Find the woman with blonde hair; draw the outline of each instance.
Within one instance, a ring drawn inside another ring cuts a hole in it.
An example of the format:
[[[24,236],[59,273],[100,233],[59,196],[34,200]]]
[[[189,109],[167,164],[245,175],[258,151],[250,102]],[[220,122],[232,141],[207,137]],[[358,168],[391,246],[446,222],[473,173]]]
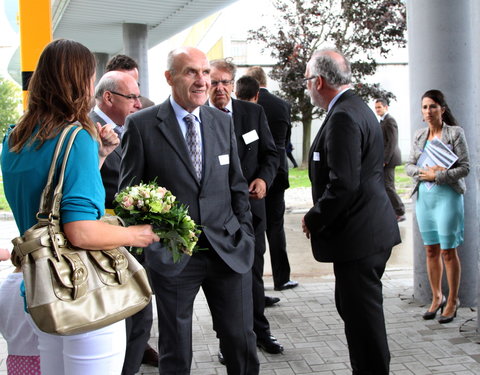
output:
[[[66,126],[74,123],[83,128],[78,134],[73,144],[66,168],[61,206],[61,219],[64,232],[70,243],[81,248],[95,250],[113,248],[124,245],[144,247],[160,239],[153,233],[150,225],[131,226],[127,228],[110,225],[99,220],[104,213],[105,194],[99,168],[104,159],[118,144],[118,139],[109,125],[102,128],[94,125],[88,116],[94,95],[95,59],[92,53],[80,43],[69,40],[56,40],[47,45],[40,57],[37,67],[30,80],[27,110],[16,126],[10,128],[4,140],[1,163],[6,197],[14,215],[20,234],[35,224],[41,194],[46,184],[48,171],[59,135]],[[106,327],[83,334],[64,336],[51,335],[40,331],[30,319],[39,338],[40,361],[42,374],[55,375],[82,375],[86,374],[117,375],[121,373],[125,348],[125,323],[121,321]]]
[[[427,270],[432,293],[432,304],[422,317],[427,320],[434,319],[439,309],[442,314],[439,319],[439,323],[449,323],[455,318],[460,303],[458,297],[461,273],[461,266],[456,247],[463,243],[464,235],[464,206],[463,195],[466,190],[464,177],[468,175],[470,169],[467,143],[465,137],[463,129],[459,127],[447,104],[443,93],[438,90],[428,90],[422,97],[421,107],[423,119],[428,126],[417,131],[406,169],[407,174],[412,177],[416,183],[414,190],[418,195],[416,206],[416,212],[417,220],[426,251]],[[436,138],[440,140],[455,153],[458,159],[449,169],[435,165],[418,166],[417,162],[427,146]],[[443,294],[441,290],[443,269],[445,267],[449,290],[448,299]],[[434,183],[432,188],[427,187],[426,182]]]

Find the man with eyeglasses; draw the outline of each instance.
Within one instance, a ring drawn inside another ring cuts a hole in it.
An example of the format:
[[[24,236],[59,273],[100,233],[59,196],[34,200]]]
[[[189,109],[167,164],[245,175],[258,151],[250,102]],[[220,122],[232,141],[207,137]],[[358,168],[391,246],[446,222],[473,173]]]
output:
[[[353,374],[389,375],[390,358],[384,316],[381,278],[393,247],[401,241],[394,211],[388,199],[383,180],[383,137],[375,115],[363,100],[350,88],[351,78],[350,64],[343,54],[333,49],[324,49],[314,53],[306,68],[305,77],[307,88],[312,104],[327,111],[326,117],[311,146],[309,154],[309,175],[312,187],[313,207],[307,212],[302,221],[303,231],[310,240],[314,257],[317,261],[333,263],[335,278],[335,301],[338,312],[344,322],[345,331]]]
[[[114,125],[114,130],[121,139],[123,132],[123,126],[128,115],[136,112],[142,108],[140,101],[140,93],[138,85],[135,79],[126,73],[118,71],[111,71],[102,76],[95,89],[95,97],[96,105],[90,115],[91,119],[96,123],[103,125],[109,123]],[[101,169],[101,173],[106,193],[105,207],[112,210],[114,197],[118,190],[119,172],[121,157],[121,145],[119,145],[116,150],[107,157]]]
[[[140,101],[140,93],[137,80],[127,73],[118,71],[110,71],[103,75],[96,86],[95,93],[96,104],[89,117],[96,123],[103,125],[108,123],[114,125],[114,130],[121,139],[126,117],[130,114],[136,112],[142,108]],[[138,372],[150,334],[153,319],[151,303],[146,308],[126,320],[127,338],[127,346],[122,375],[132,375]],[[106,193],[105,208],[108,213],[113,213],[113,200],[118,190],[120,166],[122,154],[122,148],[121,143],[113,152],[108,155],[101,169],[101,174]],[[140,323],[136,324],[133,320],[138,313]]]
[[[277,354],[283,352],[283,347],[270,332],[270,325],[264,314],[265,304],[265,298],[263,278],[264,254],[266,249],[265,236],[266,225],[265,196],[276,175],[279,164],[279,159],[275,144],[269,128],[263,108],[256,104],[231,98],[236,70],[236,66],[225,59],[211,61],[211,87],[209,91],[209,105],[228,113],[233,119],[234,128],[242,171],[249,185],[250,201],[255,237],[255,255],[252,270],[252,285],[254,316],[254,331],[257,337],[257,345],[268,353]],[[222,363],[222,355],[219,351],[219,359]]]

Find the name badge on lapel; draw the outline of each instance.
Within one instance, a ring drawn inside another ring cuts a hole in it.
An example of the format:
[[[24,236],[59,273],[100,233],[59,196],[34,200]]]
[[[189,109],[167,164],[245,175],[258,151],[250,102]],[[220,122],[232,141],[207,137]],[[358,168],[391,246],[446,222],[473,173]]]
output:
[[[242,135],[243,138],[246,145],[247,145],[259,139],[258,135],[255,129],[251,131]]]
[[[313,161],[320,161],[320,153],[318,152],[313,152]]]
[[[229,155],[227,154],[223,154],[225,155],[219,155],[218,157],[220,165],[228,165],[229,163]]]

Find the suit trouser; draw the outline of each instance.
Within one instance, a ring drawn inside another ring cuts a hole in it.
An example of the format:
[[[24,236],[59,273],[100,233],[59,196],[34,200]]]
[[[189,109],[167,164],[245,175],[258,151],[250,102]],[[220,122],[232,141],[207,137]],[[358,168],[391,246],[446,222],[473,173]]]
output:
[[[390,356],[384,319],[382,287],[381,279],[388,259],[391,253],[391,248],[360,259],[346,262],[334,262],[334,271],[336,279],[335,290],[336,307],[345,325],[345,330],[353,373],[355,375],[388,375],[389,371]]]
[[[401,199],[396,191],[395,182],[394,175],[395,177],[395,168],[390,168],[384,167],[384,176],[385,186],[387,194],[397,216],[403,216],[405,213],[405,207]]]
[[[267,227],[266,231],[269,247],[274,285],[279,287],[290,280],[290,267],[287,253],[286,242],[286,238],[284,228],[284,215],[285,211],[284,190],[279,191],[269,191],[265,199],[267,222]]]
[[[122,375],[134,375],[138,372],[142,362],[143,357],[150,335],[153,320],[152,301],[145,308],[132,316],[126,319],[127,344],[124,363],[122,371]]]
[[[228,374],[237,375],[254,375],[259,373],[259,363],[256,350],[256,337],[253,331],[252,285],[251,272],[240,274],[235,272],[221,260],[217,253],[210,249],[199,251],[193,255],[184,268],[178,275],[171,277],[164,277],[153,269],[149,269],[157,305],[159,333],[159,373],[163,375],[183,375],[190,374],[192,355],[192,320],[194,299],[202,286],[211,313],[213,322],[226,364]]]
[[[265,235],[265,221],[260,219],[253,215],[253,225],[255,233],[255,250],[254,261],[252,269],[252,285],[253,303],[254,325],[254,331],[257,337],[257,338],[264,339],[270,335],[270,328],[268,320],[265,316],[264,312],[265,308],[265,294],[263,278],[264,262],[264,255],[266,250]]]

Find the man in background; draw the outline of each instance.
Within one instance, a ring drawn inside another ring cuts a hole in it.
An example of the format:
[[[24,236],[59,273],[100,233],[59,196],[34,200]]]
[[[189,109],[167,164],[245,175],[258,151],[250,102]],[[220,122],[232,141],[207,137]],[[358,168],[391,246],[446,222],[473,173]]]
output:
[[[398,143],[398,127],[396,121],[388,112],[388,103],[384,98],[375,99],[375,110],[380,119],[380,125],[382,130],[384,145],[384,172],[385,186],[388,196],[396,214],[397,221],[400,222],[405,220],[405,206],[396,191],[395,182],[395,167],[401,164],[401,152]]]
[[[285,190],[289,187],[288,174],[288,167],[286,155],[286,149],[289,129],[291,125],[290,121],[291,107],[288,103],[269,92],[266,88],[267,80],[266,75],[261,67],[256,66],[248,69],[246,74],[256,79],[259,83],[260,88],[258,104],[262,106],[266,114],[269,127],[279,154],[280,164],[274,181],[270,187],[266,201],[267,227],[266,232],[269,245],[274,285],[274,289],[278,291],[293,288],[299,285],[297,281],[290,280],[290,266],[288,258],[284,225],[285,202],[284,198]]]
[[[233,119],[234,128],[240,161],[243,173],[249,186],[249,198],[252,215],[252,220],[255,237],[255,255],[252,270],[252,291],[253,297],[254,331],[257,337],[257,345],[268,353],[277,354],[283,352],[283,347],[270,332],[270,325],[264,313],[265,305],[265,296],[263,279],[264,255],[266,249],[265,238],[266,223],[265,198],[274,179],[279,165],[278,155],[274,141],[270,132],[265,114],[262,107],[256,104],[230,98],[235,84],[236,65],[226,60],[215,60],[210,62],[211,70],[211,87],[209,91],[209,105],[229,114]]]
[[[126,73],[132,76],[137,82],[140,88],[139,79],[138,63],[132,58],[126,55],[119,54],[111,58],[107,63],[105,70],[106,72],[113,71],[121,71]],[[140,100],[143,108],[149,107],[155,104],[154,102],[147,98],[141,95]]]

